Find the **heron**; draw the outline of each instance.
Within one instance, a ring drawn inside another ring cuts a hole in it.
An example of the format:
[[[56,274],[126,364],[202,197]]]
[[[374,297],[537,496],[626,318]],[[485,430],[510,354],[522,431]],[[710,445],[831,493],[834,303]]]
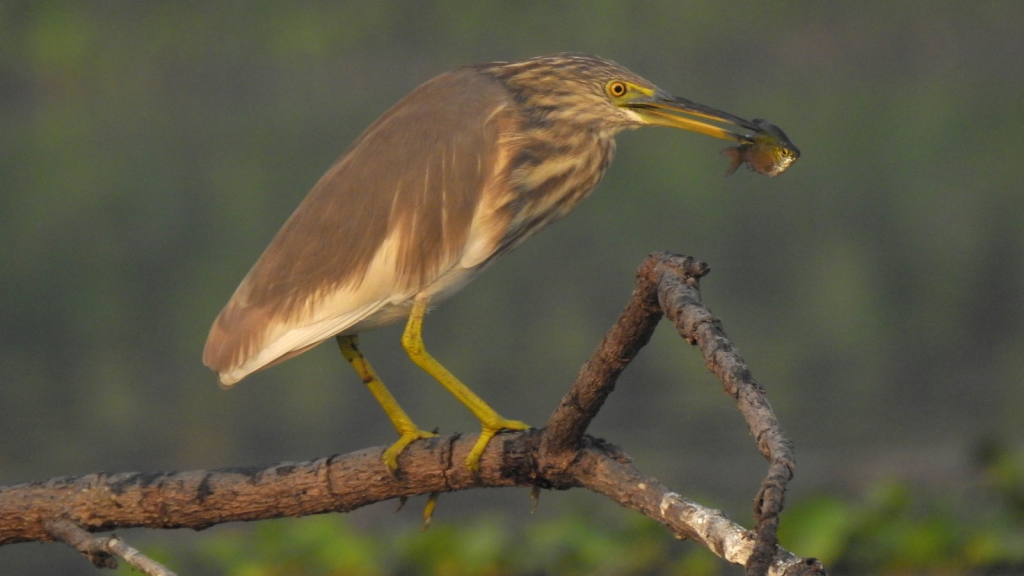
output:
[[[616,133],[645,126],[674,127],[744,144],[754,143],[753,137],[705,122],[709,120],[757,133],[757,123],[668,93],[617,63],[594,55],[563,53],[520,60],[473,65],[439,75],[414,89],[371,124],[321,177],[266,248],[212,324],[202,361],[218,374],[222,386],[229,387],[251,374],[294,357],[334,336],[342,354],[381,405],[400,438],[382,453],[382,461],[392,473],[398,468],[398,457],[411,442],[435,435],[418,427],[390,393],[360,350],[358,334],[403,320],[407,322],[400,343],[410,358],[467,407],[480,422],[481,432],[464,463],[475,473],[488,442],[500,431],[528,429],[524,422],[504,418],[425,350],[421,329],[428,307],[444,301],[495,261],[547,225],[567,215],[594,189],[614,156]],[[797,156],[793,149],[779,145],[776,161],[784,170]]]

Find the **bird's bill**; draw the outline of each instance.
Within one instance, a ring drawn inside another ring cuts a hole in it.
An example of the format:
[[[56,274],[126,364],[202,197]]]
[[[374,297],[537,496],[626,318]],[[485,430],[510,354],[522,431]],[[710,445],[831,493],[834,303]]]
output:
[[[722,139],[743,143],[750,143],[754,140],[750,136],[731,131],[721,127],[691,118],[694,117],[703,118],[757,132],[759,128],[754,123],[720,110],[682,98],[663,93],[659,90],[649,97],[631,102],[627,105],[650,124],[684,129]]]

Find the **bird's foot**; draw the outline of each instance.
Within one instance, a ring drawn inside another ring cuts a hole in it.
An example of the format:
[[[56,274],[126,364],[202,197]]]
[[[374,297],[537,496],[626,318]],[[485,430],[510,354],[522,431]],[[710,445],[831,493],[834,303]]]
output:
[[[513,420],[508,420],[497,416],[488,422],[483,422],[483,425],[480,436],[466,458],[466,464],[473,475],[477,476],[479,472],[479,461],[488,443],[496,434],[502,430],[525,430],[531,427],[524,422]]]
[[[422,430],[413,427],[412,429],[402,432],[399,440],[383,452],[382,459],[392,477],[396,477],[396,472],[398,468],[398,457],[410,443],[420,439],[434,437],[435,433]]]

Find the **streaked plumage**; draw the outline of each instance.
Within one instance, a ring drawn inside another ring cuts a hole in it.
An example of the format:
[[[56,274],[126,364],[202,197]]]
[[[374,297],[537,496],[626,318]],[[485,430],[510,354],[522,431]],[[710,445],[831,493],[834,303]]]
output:
[[[595,58],[560,55],[513,64],[480,65],[444,74],[416,88],[369,127],[317,183],[248,274],[213,326],[203,361],[220,374],[224,385],[231,385],[248,374],[291,357],[339,333],[356,333],[405,319],[413,296],[425,292],[435,304],[473,278],[494,256],[517,245],[546,224],[565,215],[594,188],[614,154],[614,133],[642,123],[624,113],[610,125],[599,100],[613,67],[594,68]],[[573,93],[556,89],[571,74],[595,88],[593,100],[569,107],[560,104]],[[623,79],[650,86],[632,73],[623,73]],[[516,100],[532,102],[528,108],[517,104]]]
[[[757,130],[749,121],[668,94],[621,66],[593,55],[559,54],[515,62],[482,64],[443,74],[418,87],[375,121],[324,175],[292,215],[245,278],[213,324],[203,357],[227,387],[256,371],[292,357],[335,335],[352,335],[413,316],[454,293],[501,254],[512,249],[547,224],[566,215],[593,190],[614,155],[616,132],[649,124],[674,126],[740,142],[750,138],[677,115],[681,113],[710,118]],[[482,418],[485,432],[522,424],[501,419],[488,407],[439,366],[426,368]],[[415,428],[390,397],[378,396],[406,443],[427,434]],[[352,339],[340,340],[343,352],[367,381],[375,378]],[[418,322],[411,322],[403,341],[418,364],[429,363],[412,350],[420,338]]]

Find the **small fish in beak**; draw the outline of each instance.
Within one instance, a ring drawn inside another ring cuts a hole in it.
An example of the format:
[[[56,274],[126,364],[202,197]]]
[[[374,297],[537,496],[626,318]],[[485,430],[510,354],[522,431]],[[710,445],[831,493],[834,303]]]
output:
[[[783,131],[773,124],[763,119],[755,119],[751,122],[758,126],[756,133],[750,137],[751,141],[736,146],[723,149],[721,153],[731,159],[731,163],[726,172],[727,176],[735,172],[741,164],[746,164],[747,168],[758,173],[772,177],[779,175],[801,156],[799,149],[791,142]]]

